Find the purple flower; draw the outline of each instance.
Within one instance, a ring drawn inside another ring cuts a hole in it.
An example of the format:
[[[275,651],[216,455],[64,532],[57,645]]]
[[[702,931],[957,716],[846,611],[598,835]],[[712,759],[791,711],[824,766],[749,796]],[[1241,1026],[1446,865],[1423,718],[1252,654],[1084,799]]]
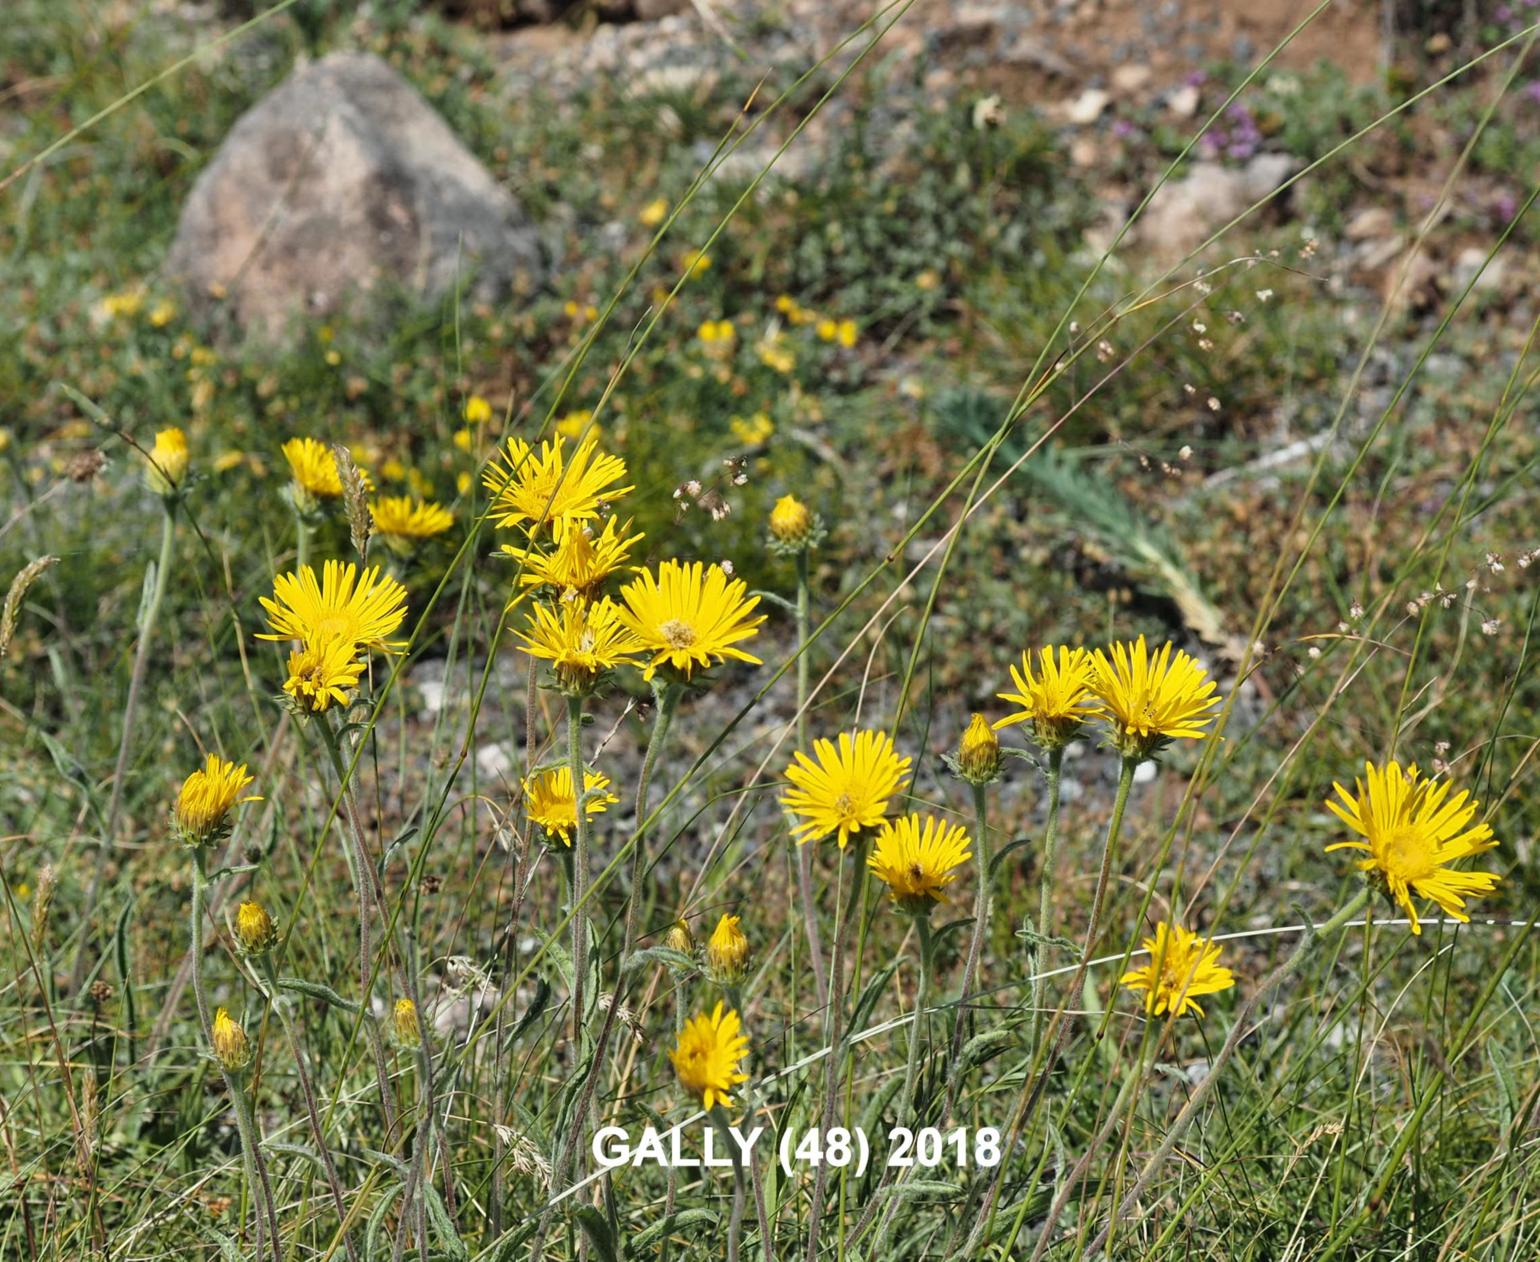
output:
[[[1131,122],[1125,119],[1119,118],[1113,122],[1111,130],[1114,137],[1120,140],[1127,140],[1139,135],[1139,129]]]
[[[1186,85],[1194,87],[1202,87],[1207,81],[1208,77],[1207,72],[1201,69],[1197,69],[1192,71],[1185,77],[1184,81]]]
[[[1532,80],[1520,89],[1519,95],[1532,102],[1540,102],[1540,80]]]

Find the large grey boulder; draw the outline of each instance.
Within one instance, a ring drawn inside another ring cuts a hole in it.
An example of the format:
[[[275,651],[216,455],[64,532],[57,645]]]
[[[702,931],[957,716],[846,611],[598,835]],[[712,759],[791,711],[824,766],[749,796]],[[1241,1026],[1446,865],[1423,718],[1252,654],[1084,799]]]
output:
[[[373,54],[335,53],[299,69],[239,119],[190,192],[166,266],[185,286],[194,313],[226,312],[234,326],[266,341],[280,340],[301,314],[321,318],[335,313],[383,281],[428,299],[444,292],[461,276],[473,277],[475,297],[491,299],[538,285],[542,269],[538,237],[518,203],[460,143],[443,120],[403,78]]]
[[[1183,257],[1211,235],[1253,205],[1273,195],[1298,168],[1298,161],[1289,155],[1266,153],[1253,156],[1243,168],[1227,167],[1212,161],[1197,161],[1183,178],[1166,183],[1155,194],[1135,227],[1137,239],[1162,261]]]

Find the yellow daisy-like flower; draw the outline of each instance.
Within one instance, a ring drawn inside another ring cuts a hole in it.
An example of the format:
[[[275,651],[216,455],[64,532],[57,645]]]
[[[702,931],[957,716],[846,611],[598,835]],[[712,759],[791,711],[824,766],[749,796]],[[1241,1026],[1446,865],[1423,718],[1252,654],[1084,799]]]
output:
[[[635,488],[620,484],[627,474],[625,462],[619,457],[597,452],[597,440],[591,436],[576,446],[569,459],[564,456],[565,438],[544,441],[537,451],[521,438],[509,438],[501,454],[487,465],[481,479],[491,498],[489,514],[498,526],[529,524],[530,530],[554,519],[586,520],[598,516],[601,503],[619,498]]]
[[[890,799],[907,783],[911,760],[897,752],[887,732],[863,731],[854,734],[840,733],[837,746],[825,738],[814,741],[813,758],[798,750],[784,774],[794,788],[782,797],[782,807],[801,820],[792,833],[800,844],[837,834],[839,848],[845,848],[852,834],[880,826],[885,817]]]
[[[1087,649],[1061,646],[1037,649],[1035,666],[1032,651],[1023,652],[1020,667],[1010,666],[1010,675],[1017,691],[997,693],[1000,698],[1022,708],[993,724],[996,730],[1023,723],[1030,724],[1033,736],[1039,745],[1048,750],[1062,749],[1078,732],[1082,724],[1095,713],[1096,705],[1093,689],[1095,678],[1095,660]]]
[[[559,687],[568,693],[583,694],[591,690],[603,673],[631,661],[643,648],[623,619],[620,607],[607,598],[591,602],[578,599],[560,602],[554,606],[543,603],[533,603],[525,631],[517,632],[527,654],[551,661]]]
[[[314,568],[306,564],[296,573],[282,574],[274,580],[274,599],[259,598],[273,631],[256,636],[260,639],[278,641],[297,640],[311,647],[339,641],[355,646],[389,649],[401,646],[390,641],[405,617],[406,588],[374,566],[359,573],[355,564],[326,560],[318,583]]]
[[[492,419],[494,413],[491,403],[484,397],[477,395],[471,395],[467,400],[464,406],[463,413],[465,421],[469,424],[477,425],[486,423]]]
[[[930,814],[912,813],[885,823],[879,833],[867,861],[868,868],[887,885],[891,900],[906,912],[918,915],[927,915],[933,902],[947,902],[943,888],[955,881],[958,868],[971,856],[969,835],[962,826],[950,823]]]
[[[175,495],[185,477],[190,459],[188,443],[184,431],[176,426],[157,431],[154,443],[148,455],[149,463],[145,471],[146,484],[153,493],[168,498]]]
[[[708,942],[705,953],[706,964],[719,984],[735,985],[741,982],[746,974],[751,945],[741,928],[741,917],[723,914]]]
[[[696,667],[707,667],[730,658],[757,665],[762,660],[735,646],[756,635],[766,616],[752,616],[760,598],[747,596],[747,586],[741,579],[730,579],[721,567],[668,560],[659,567],[656,575],[646,571],[620,590],[625,607],[621,617],[653,659],[642,670],[648,681],[662,667],[687,680]]]
[[[1150,954],[1149,964],[1125,973],[1119,983],[1131,990],[1145,992],[1144,1005],[1147,1015],[1158,1016],[1173,1011],[1178,1017],[1192,1011],[1201,1017],[1205,1014],[1196,997],[1220,992],[1235,986],[1234,978],[1229,969],[1219,966],[1220,947],[1180,926],[1158,922],[1154,937],[1144,939],[1142,945]]]
[[[261,800],[257,795],[242,795],[242,791],[254,781],[245,764],[238,765],[210,753],[204,767],[187,776],[180,788],[173,810],[175,825],[183,841],[191,846],[203,846],[228,832],[229,816],[234,807],[243,802]]]
[[[977,786],[989,784],[998,778],[1001,765],[1001,747],[994,729],[981,714],[974,713],[960,740],[954,763],[955,770],[964,779]]]
[[[316,439],[308,437],[294,437],[283,443],[281,450],[289,465],[295,485],[310,496],[321,499],[340,499],[343,490],[335,457],[330,447]]]
[[[1220,704],[1215,684],[1195,658],[1167,643],[1151,656],[1142,635],[1134,644],[1113,644],[1110,656],[1099,649],[1093,655],[1095,670],[1093,690],[1112,729],[1112,744],[1126,757],[1144,761],[1176,738],[1203,739],[1206,735],[1205,728],[1215,716],[1210,712]]]
[[[503,545],[501,551],[523,566],[518,581],[525,586],[548,586],[587,597],[606,579],[626,566],[628,554],[644,536],[630,533],[630,521],[621,524],[611,516],[597,536],[589,522],[566,520],[555,525],[553,545],[543,548]]]
[[[1357,867],[1377,878],[1389,896],[1405,910],[1415,934],[1421,931],[1413,894],[1431,900],[1450,916],[1464,923],[1469,918],[1463,910],[1466,896],[1492,893],[1501,878],[1492,872],[1452,870],[1449,863],[1495,848],[1498,843],[1486,823],[1473,823],[1479,805],[1466,790],[1452,794],[1452,784],[1423,777],[1417,768],[1390,761],[1382,769],[1367,761],[1365,778],[1357,780],[1351,793],[1338,782],[1333,786],[1342,801],[1328,800],[1326,806],[1363,840],[1343,841],[1326,847],[1328,851],[1346,848],[1367,852]]]
[[[288,661],[288,676],[282,688],[301,713],[322,713],[332,704],[347,705],[363,670],[364,662],[358,655],[358,648],[349,640],[333,639],[314,644],[306,643],[291,651]]]
[[[403,555],[409,553],[417,542],[442,534],[453,526],[453,513],[436,503],[407,496],[386,496],[371,501],[369,507],[376,534],[394,551]]]
[[[678,1036],[676,1048],[669,1054],[680,1083],[690,1094],[701,1096],[704,1108],[710,1110],[717,1104],[731,1104],[730,1091],[749,1077],[739,1068],[747,1057],[748,1039],[742,1034],[739,1014],[734,1010],[724,1011],[723,1003],[718,1002],[711,1014],[701,1013],[690,1019]]]
[[[277,941],[277,927],[271,916],[261,904],[254,901],[244,901],[238,907],[235,928],[237,943],[242,954],[255,957],[265,955]]]
[[[572,845],[571,831],[576,827],[577,820],[571,769],[565,766],[545,771],[521,781],[531,819],[542,827],[548,835],[559,838],[564,845]],[[619,797],[611,791],[611,781],[605,774],[584,770],[584,812],[589,819],[606,811],[609,805],[619,802]]]
[[[252,1055],[249,1041],[242,1027],[230,1017],[226,1009],[220,1006],[216,1011],[210,1035],[210,1041],[215,1058],[226,1072],[239,1073],[249,1065]]]

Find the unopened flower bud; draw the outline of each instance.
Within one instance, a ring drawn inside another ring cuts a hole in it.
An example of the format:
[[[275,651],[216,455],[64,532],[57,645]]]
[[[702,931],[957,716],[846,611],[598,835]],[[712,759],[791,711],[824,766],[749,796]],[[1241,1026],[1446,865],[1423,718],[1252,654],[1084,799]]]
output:
[[[419,1044],[419,1025],[416,1004],[409,998],[400,998],[395,1003],[392,1015],[392,1028],[397,1043],[403,1047],[416,1048]]]
[[[998,777],[1001,763],[1000,743],[992,727],[981,714],[975,713],[960,740],[957,757],[957,767],[962,777],[975,785],[989,784]]]
[[[722,915],[710,939],[705,952],[707,966],[714,980],[720,984],[735,985],[741,982],[746,974],[750,948],[748,940],[740,928],[741,917]]]
[[[254,901],[247,901],[240,904],[236,918],[236,936],[239,950],[247,956],[258,957],[267,953],[277,940],[277,927],[272,918],[262,905]]]
[[[665,945],[669,948],[682,954],[693,956],[696,946],[695,941],[686,920],[682,918],[674,923],[667,932],[665,939]]]
[[[189,450],[185,434],[180,428],[172,427],[157,432],[145,473],[146,484],[152,492],[165,498],[175,497],[185,477],[189,462]]]
[[[249,1041],[243,1028],[229,1016],[226,1008],[220,1007],[216,1012],[211,1033],[211,1042],[214,1056],[223,1069],[232,1074],[244,1070],[251,1060],[251,1050]]]

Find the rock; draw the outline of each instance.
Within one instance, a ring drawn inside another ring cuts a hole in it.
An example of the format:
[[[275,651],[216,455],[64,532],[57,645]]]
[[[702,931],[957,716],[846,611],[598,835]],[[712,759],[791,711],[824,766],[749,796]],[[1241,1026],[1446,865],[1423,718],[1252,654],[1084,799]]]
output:
[[[1393,236],[1396,232],[1395,218],[1386,207],[1370,207],[1355,213],[1345,226],[1344,233],[1347,240],[1357,242]]]
[[[1185,255],[1253,204],[1272,194],[1297,167],[1296,160],[1286,154],[1261,154],[1252,158],[1243,169],[1229,168],[1215,162],[1196,162],[1184,178],[1167,184],[1156,193],[1136,227],[1139,240],[1157,254],[1169,256]]]
[[[1196,114],[1201,98],[1200,88],[1192,84],[1184,84],[1171,91],[1166,100],[1166,107],[1171,114],[1178,118],[1191,118]]]
[[[1064,114],[1069,122],[1078,125],[1087,125],[1097,120],[1110,102],[1110,94],[1101,89],[1089,88],[1064,106]]]
[[[1473,289],[1477,292],[1501,290],[1507,278],[1508,264],[1500,253],[1488,260],[1487,251],[1479,247],[1469,246],[1462,250],[1455,260],[1451,277],[1451,286],[1454,293],[1458,294],[1474,281]]]
[[[1143,89],[1149,82],[1153,73],[1147,64],[1139,63],[1131,63],[1116,67],[1111,74],[1111,83],[1114,90],[1123,95],[1132,95]]]
[[[513,288],[528,290],[538,284],[542,269],[538,238],[518,203],[475,159],[418,93],[383,61],[369,54],[335,53],[296,71],[239,119],[191,190],[167,262],[167,272],[186,286],[192,314],[208,316],[216,298],[236,327],[264,340],[281,340],[298,314],[321,318],[334,314],[383,280],[424,298],[435,297],[469,274],[476,300],[494,301]]]

